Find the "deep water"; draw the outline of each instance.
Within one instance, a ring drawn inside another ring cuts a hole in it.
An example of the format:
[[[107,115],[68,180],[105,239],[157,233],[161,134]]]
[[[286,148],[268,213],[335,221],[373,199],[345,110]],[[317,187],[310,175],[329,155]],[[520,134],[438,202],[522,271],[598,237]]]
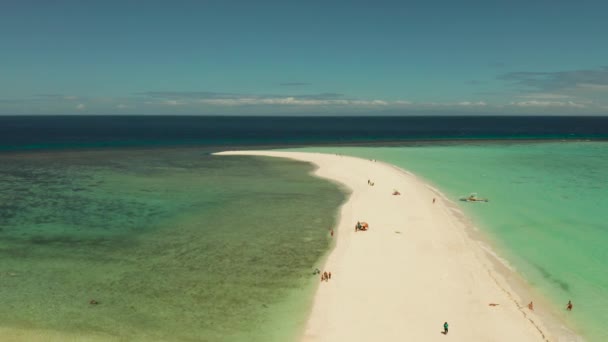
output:
[[[608,139],[608,117],[554,117],[516,116],[512,117],[488,116],[430,116],[318,117],[249,117],[167,116],[87,116],[0,116],[0,151],[139,146],[182,146],[186,145],[207,146],[243,146],[344,144],[399,143],[425,140],[536,139]]]

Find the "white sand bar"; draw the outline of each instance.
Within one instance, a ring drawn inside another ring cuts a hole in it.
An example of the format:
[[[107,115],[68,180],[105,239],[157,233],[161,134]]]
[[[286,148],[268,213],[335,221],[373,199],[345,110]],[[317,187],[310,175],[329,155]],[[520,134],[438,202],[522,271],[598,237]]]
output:
[[[526,308],[527,301],[518,298],[498,272],[479,242],[469,237],[462,222],[444,199],[414,176],[385,163],[344,156],[312,153],[264,151],[221,152],[224,155],[251,155],[281,157],[314,163],[319,167],[314,174],[343,184],[353,192],[341,211],[339,225],[336,229],[336,246],[328,257],[324,269],[332,272],[332,279],[319,285],[308,322],[303,333],[303,341],[499,341],[543,341],[554,340],[535,314]],[[354,227],[357,221],[367,221],[371,227],[368,231],[355,232]],[[444,321],[450,323],[448,336],[442,334]],[[392,195],[393,189],[397,189],[402,195]],[[369,187],[368,179],[376,184]]]

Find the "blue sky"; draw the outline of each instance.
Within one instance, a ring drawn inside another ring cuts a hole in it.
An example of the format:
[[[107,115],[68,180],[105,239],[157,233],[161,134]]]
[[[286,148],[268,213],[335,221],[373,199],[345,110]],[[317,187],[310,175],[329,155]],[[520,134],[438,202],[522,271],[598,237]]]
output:
[[[242,115],[405,114],[469,113],[476,114],[608,114],[608,2],[574,1],[233,1],[48,1],[6,0],[0,6],[0,114],[197,114]]]

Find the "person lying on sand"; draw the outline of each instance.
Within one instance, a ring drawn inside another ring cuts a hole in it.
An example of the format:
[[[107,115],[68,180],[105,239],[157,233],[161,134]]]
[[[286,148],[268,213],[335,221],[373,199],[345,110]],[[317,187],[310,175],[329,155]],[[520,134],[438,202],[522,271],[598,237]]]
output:
[[[396,190],[394,190],[392,194],[393,195],[400,195],[400,192]]]
[[[490,303],[489,306],[497,306],[500,304],[494,303]]]

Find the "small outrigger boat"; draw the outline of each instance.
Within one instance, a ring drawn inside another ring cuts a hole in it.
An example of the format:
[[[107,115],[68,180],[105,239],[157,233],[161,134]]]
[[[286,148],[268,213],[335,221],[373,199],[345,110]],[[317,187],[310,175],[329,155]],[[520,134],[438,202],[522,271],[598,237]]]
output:
[[[459,199],[460,201],[469,202],[489,202],[489,199],[482,198],[478,198],[477,195],[477,193],[471,193],[470,195],[466,197],[462,197]]]

